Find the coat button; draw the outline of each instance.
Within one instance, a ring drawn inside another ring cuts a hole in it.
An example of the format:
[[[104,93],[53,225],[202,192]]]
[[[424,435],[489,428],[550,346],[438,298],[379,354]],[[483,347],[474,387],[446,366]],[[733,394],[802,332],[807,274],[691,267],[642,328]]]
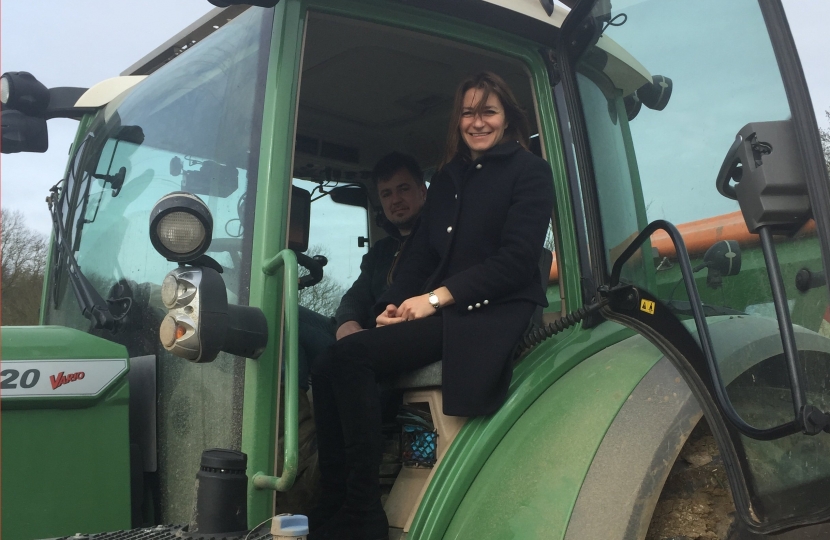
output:
[[[489,300],[484,300],[483,303],[484,305],[488,305],[489,304]]]
[[[475,306],[476,308],[480,308],[481,307],[481,303],[476,303]]]
[[[455,199],[457,200],[458,199],[458,195],[456,193],[455,195]]]
[[[473,306],[471,305],[469,305],[467,309],[469,310],[467,311],[471,311],[473,310]]]
[[[449,226],[447,229],[447,232],[450,233],[451,233],[453,228],[451,227],[453,226]]]
[[[476,169],[478,170],[482,169],[482,164],[480,163],[476,165]]]

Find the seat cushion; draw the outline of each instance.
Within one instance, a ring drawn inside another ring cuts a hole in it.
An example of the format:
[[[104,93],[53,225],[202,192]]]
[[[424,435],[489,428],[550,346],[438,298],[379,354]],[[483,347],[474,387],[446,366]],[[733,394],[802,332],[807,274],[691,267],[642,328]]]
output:
[[[438,361],[413,371],[404,373],[399,376],[395,382],[395,388],[402,389],[411,389],[441,386],[442,382],[442,361]]]

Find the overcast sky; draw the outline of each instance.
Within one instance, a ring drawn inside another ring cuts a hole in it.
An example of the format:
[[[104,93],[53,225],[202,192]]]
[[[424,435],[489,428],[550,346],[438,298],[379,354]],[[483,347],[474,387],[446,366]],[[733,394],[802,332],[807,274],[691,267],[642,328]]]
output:
[[[48,87],[61,86],[89,87],[100,81],[117,75],[166,40],[214,7],[205,0],[2,0],[0,23],[0,71],[29,71]],[[45,154],[23,154],[3,155],[0,159],[0,180],[3,208],[21,210],[31,227],[46,234],[51,230],[50,220],[44,200],[50,187],[63,175],[68,149],[78,124],[73,120],[49,120],[50,150]],[[783,0],[797,42],[820,126],[830,127],[824,113],[830,106],[830,70],[827,59],[830,52],[830,34],[825,26],[830,19],[830,0]]]

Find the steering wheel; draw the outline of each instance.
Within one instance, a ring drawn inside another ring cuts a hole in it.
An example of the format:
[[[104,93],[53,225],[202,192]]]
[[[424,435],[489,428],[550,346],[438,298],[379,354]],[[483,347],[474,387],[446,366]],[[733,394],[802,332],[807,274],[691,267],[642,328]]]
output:
[[[317,284],[323,279],[324,275],[323,267],[328,263],[327,258],[321,255],[310,256],[300,252],[295,251],[297,259],[299,265],[308,270],[309,274],[300,277],[298,281],[298,291]]]

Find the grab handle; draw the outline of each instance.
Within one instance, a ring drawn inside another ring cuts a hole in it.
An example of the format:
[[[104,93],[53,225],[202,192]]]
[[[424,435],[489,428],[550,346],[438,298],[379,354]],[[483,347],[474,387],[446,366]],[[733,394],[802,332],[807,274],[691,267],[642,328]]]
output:
[[[263,264],[263,273],[270,276],[276,274],[279,269],[284,267],[283,284],[283,311],[285,323],[284,337],[285,381],[283,386],[285,394],[284,427],[284,436],[283,440],[284,452],[282,475],[277,477],[258,472],[253,475],[253,484],[258,489],[269,489],[279,491],[286,491],[291,488],[296,478],[298,466],[298,288],[298,270],[297,257],[291,249],[285,249]]]

